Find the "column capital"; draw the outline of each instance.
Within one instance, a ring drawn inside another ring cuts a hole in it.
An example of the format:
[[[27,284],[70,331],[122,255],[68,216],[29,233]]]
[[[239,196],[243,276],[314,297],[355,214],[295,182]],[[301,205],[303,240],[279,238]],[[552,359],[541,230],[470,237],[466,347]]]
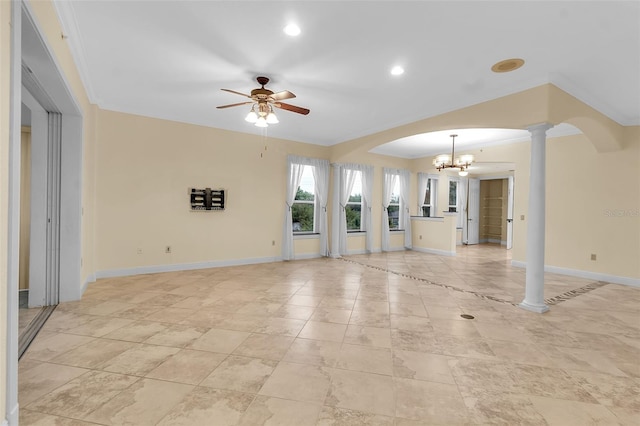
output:
[[[528,126],[527,125],[527,130],[531,133],[533,134],[539,132],[545,132],[550,129],[554,127],[554,125],[550,123],[544,122],[543,123],[539,123]]]

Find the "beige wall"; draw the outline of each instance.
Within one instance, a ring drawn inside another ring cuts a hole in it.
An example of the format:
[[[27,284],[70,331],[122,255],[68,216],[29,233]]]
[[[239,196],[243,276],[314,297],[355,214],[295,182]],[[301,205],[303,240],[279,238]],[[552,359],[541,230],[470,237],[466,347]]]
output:
[[[456,240],[457,236],[456,227],[456,215],[452,214],[447,214],[441,219],[426,219],[416,218],[412,220],[412,241],[413,247],[417,250],[425,249],[426,250],[434,250],[445,253],[452,254],[456,252]]]
[[[281,256],[286,184],[287,155],[292,154],[317,158],[328,158],[329,148],[282,140],[150,118],[100,110],[98,114],[97,180],[96,197],[96,243],[97,272],[148,266],[216,261],[220,262],[247,259],[269,259]],[[189,187],[224,188],[227,192],[227,204],[224,211],[206,212],[190,212],[187,193]],[[308,255],[306,243],[297,242],[298,247]],[[172,254],[165,254],[165,246],[172,246]]]
[[[547,203],[546,264],[566,268],[590,271],[619,276],[640,278],[640,172],[640,138],[617,151],[600,153],[581,135],[575,135],[549,141],[547,155]],[[590,261],[590,254],[596,254],[597,261]]]
[[[10,135],[9,131],[10,115],[10,85],[11,59],[10,55],[11,47],[10,25],[11,19],[11,3],[6,1],[0,1],[0,230],[0,288],[0,423],[6,418],[6,368],[7,360],[6,355],[7,319],[7,249],[8,245],[7,232],[8,227],[9,151]]]

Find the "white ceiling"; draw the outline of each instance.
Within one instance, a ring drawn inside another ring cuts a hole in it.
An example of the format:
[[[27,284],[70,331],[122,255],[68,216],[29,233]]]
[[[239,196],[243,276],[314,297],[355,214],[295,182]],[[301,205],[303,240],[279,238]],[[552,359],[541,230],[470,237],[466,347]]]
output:
[[[640,2],[573,2],[403,1],[279,1],[60,1],[55,4],[91,101],[107,109],[256,134],[262,131],[244,121],[247,106],[218,110],[216,106],[244,101],[243,97],[220,91],[222,87],[246,93],[257,86],[255,76],[264,75],[272,79],[268,87],[275,91],[290,90],[298,97],[286,102],[312,109],[308,117],[277,110],[280,123],[269,127],[267,135],[327,146],[551,82],[624,125],[640,125]],[[509,74],[494,74],[489,69],[496,61],[519,56],[527,61],[523,68]],[[302,28],[302,34],[295,39],[285,35],[281,29],[292,20]],[[398,63],[407,70],[403,76],[391,76],[389,70]],[[406,152],[402,155],[411,158],[423,154]]]

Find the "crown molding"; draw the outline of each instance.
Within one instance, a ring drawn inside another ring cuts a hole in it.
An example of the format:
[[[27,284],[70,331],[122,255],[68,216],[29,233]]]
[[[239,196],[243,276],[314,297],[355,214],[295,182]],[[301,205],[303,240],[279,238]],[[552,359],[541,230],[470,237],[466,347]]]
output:
[[[75,13],[73,2],[67,1],[55,1],[53,3],[64,34],[72,56],[84,87],[90,103],[100,105],[102,100],[97,96],[92,84],[86,59],[85,51]]]

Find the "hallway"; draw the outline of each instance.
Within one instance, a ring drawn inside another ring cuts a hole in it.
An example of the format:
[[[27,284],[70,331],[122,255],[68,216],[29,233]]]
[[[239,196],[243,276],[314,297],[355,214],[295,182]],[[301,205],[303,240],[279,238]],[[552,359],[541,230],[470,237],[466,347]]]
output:
[[[640,326],[638,316],[640,289],[556,275],[546,274],[546,299],[550,299],[576,289],[586,289],[565,300],[555,299],[550,312],[540,315],[514,307],[524,295],[524,269],[510,267],[509,251],[491,246],[459,247],[458,257],[443,257],[410,251],[242,266],[107,279],[91,284],[81,301],[60,304],[19,364],[19,393],[21,424],[102,425],[134,424],[139,425],[338,425],[509,424],[637,424],[640,420]],[[461,314],[473,315],[475,319],[462,319]]]

